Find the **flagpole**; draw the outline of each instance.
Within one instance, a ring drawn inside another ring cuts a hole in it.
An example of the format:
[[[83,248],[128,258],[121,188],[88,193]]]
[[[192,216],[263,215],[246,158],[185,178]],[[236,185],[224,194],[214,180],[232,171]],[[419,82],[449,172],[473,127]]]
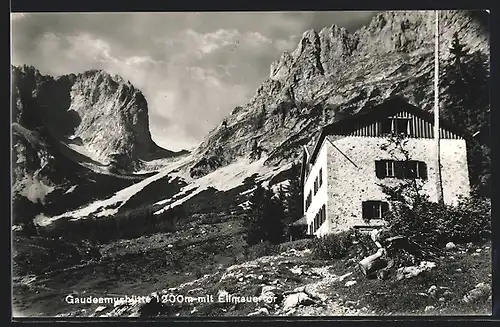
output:
[[[435,10],[435,52],[434,91],[434,135],[436,146],[436,173],[437,177],[436,181],[437,201],[439,202],[443,202],[442,175],[441,174],[440,151],[440,137],[439,133],[440,129],[439,120],[439,10]]]

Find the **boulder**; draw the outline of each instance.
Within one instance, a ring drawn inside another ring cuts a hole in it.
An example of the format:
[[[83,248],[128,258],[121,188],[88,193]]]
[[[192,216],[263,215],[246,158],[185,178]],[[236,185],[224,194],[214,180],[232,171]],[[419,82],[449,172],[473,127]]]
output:
[[[350,280],[352,281],[347,281],[345,284],[346,287],[349,287],[354,285],[358,282],[354,280]]]
[[[282,310],[285,312],[296,307],[300,305],[310,305],[315,303],[315,301],[305,293],[303,292],[298,292],[300,293],[296,293],[288,295],[284,301],[283,308]]]
[[[424,310],[425,313],[426,311],[426,313],[431,311],[435,309],[435,307],[431,305],[430,306],[426,306]]]
[[[452,242],[448,242],[445,246],[446,249],[448,250],[455,249],[456,247],[456,245]]]
[[[411,278],[415,277],[424,272],[430,271],[431,270],[436,267],[436,263],[427,261],[423,261],[418,265],[420,266],[411,266],[399,268],[396,272],[396,279],[399,280]]]
[[[485,283],[480,283],[475,286],[475,288],[470,291],[466,294],[465,294],[463,298],[463,302],[468,303],[475,303],[482,302],[488,299],[488,298],[491,294],[491,287],[489,284]]]
[[[265,315],[265,316],[269,315],[269,312],[267,308],[261,308],[256,311],[249,314],[247,315],[250,316],[260,316]]]

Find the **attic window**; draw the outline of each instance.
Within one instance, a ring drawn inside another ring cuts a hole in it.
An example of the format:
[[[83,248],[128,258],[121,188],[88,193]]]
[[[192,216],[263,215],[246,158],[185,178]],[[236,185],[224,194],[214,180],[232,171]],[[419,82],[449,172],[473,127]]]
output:
[[[382,122],[382,133],[385,134],[398,134],[409,135],[410,133],[410,123],[409,125],[410,120],[409,118],[389,117],[388,119]]]

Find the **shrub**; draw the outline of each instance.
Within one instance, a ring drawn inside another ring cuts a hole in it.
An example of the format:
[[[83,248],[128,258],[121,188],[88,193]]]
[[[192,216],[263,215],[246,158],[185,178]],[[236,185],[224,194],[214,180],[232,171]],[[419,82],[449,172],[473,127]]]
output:
[[[272,255],[277,254],[278,250],[278,246],[266,241],[259,243],[249,247],[246,250],[247,255],[247,259],[250,260],[256,259],[264,256],[268,256]]]
[[[404,204],[394,205],[388,213],[387,219],[390,230],[396,234],[404,236],[424,249],[431,250],[437,246],[442,247],[448,242],[452,241],[458,243],[478,241],[488,235],[490,228],[490,205],[489,201],[475,198],[467,198],[460,200],[456,206],[439,203],[435,203],[427,200],[416,203],[411,207]]]
[[[319,259],[336,259],[343,258],[348,252],[350,248],[353,244],[354,237],[354,233],[351,229],[337,234],[330,234],[320,238],[313,239],[312,246],[312,254],[314,258]]]
[[[478,241],[490,235],[491,231],[491,202],[487,199],[469,197],[460,200],[457,206],[453,208],[456,213],[454,219],[451,219],[448,223],[448,231],[450,240],[458,243],[463,242],[471,242]]]
[[[362,257],[366,257],[367,256],[375,253],[378,249],[377,247],[368,233],[361,232],[357,230],[353,230],[354,237],[357,243],[356,250],[358,250],[358,255]]]
[[[285,252],[291,249],[294,249],[300,251],[311,248],[313,245],[314,239],[310,238],[312,239],[302,239],[283,243],[278,245],[278,248],[279,252]]]

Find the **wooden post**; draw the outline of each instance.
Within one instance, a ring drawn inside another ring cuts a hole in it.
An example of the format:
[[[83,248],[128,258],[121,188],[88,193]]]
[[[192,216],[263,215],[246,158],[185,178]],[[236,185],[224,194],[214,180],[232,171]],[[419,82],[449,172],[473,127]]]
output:
[[[441,173],[440,150],[440,137],[439,133],[440,129],[439,122],[439,12],[437,9],[435,12],[435,49],[434,90],[434,135],[436,147],[436,168],[436,183],[437,201],[442,204],[443,201],[442,175]]]

